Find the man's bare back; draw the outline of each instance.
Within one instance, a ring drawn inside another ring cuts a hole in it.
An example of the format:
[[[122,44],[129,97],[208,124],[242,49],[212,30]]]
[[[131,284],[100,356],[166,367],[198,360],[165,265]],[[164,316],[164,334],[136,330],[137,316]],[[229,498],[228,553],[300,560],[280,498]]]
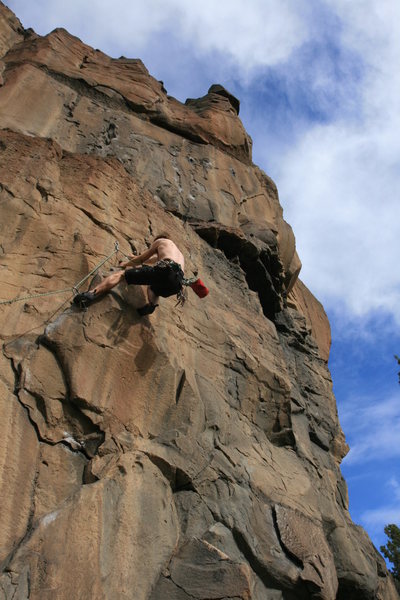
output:
[[[145,251],[137,256],[133,256],[130,260],[120,263],[120,267],[127,268],[134,267],[143,264],[153,265],[160,260],[170,259],[180,265],[184,272],[184,257],[174,242],[167,238],[159,238],[154,240],[150,247]]]
[[[172,260],[177,263],[181,266],[182,270],[184,270],[184,258],[182,254],[174,242],[166,238],[161,238],[152,243],[151,248],[154,248],[158,260],[168,259]]]

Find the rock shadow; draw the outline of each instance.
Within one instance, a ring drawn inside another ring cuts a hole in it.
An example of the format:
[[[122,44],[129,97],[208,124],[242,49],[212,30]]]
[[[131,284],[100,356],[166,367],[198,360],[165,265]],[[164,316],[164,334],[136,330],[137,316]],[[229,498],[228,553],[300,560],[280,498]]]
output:
[[[136,366],[138,370],[145,374],[151,369],[157,357],[158,352],[154,345],[153,328],[149,323],[142,322],[141,327],[140,336],[143,342],[141,347],[134,360]],[[145,320],[148,321],[148,316]]]

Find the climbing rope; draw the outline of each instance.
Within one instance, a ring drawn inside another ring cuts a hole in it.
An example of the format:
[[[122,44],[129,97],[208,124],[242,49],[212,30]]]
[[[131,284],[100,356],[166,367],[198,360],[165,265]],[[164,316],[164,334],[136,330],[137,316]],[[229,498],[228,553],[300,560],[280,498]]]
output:
[[[97,265],[81,280],[78,283],[71,287],[60,290],[57,290],[49,292],[29,295],[8,300],[0,300],[0,305],[11,304],[16,302],[38,298],[48,296],[61,294],[71,292],[75,295],[79,294],[78,293],[78,289],[99,269],[116,254],[118,253],[119,249],[119,242],[115,240],[115,247],[113,252],[104,259]]]

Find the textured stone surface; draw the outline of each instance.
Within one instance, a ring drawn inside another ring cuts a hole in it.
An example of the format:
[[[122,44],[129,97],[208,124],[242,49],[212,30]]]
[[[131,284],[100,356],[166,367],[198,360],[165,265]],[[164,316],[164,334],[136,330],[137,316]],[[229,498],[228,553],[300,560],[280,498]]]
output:
[[[18,42],[22,40],[24,36],[24,28],[20,22],[12,12],[6,6],[2,4],[0,14],[0,58],[2,58],[8,51],[11,48]]]
[[[331,335],[329,321],[321,303],[315,298],[300,279],[297,279],[292,289],[288,295],[288,305],[300,312],[304,316],[314,338],[318,346],[321,357],[328,361],[331,343]]]
[[[278,505],[275,509],[275,516],[281,542],[287,553],[303,567],[301,578],[309,585],[310,595],[314,594],[323,599],[335,598],[338,584],[332,553],[329,548],[322,528],[296,511]]]
[[[2,351],[0,355],[0,492],[1,496],[0,599],[38,599],[227,600],[368,599],[395,600],[397,596],[385,565],[363,530],[353,525],[348,513],[346,485],[340,473],[340,461],[348,451],[338,419],[327,362],[330,342],[329,324],[320,304],[297,278],[301,265],[290,226],[284,221],[275,184],[251,162],[251,142],[238,117],[239,102],[221,86],[213,85],[205,96],[182,104],[167,95],[161,83],[153,79],[139,60],[111,59],[59,29],[44,38],[23,29],[15,17],[0,3],[0,36],[4,67],[0,98],[0,271],[2,300],[66,289],[62,294],[0,305]],[[123,255],[142,250],[160,230],[168,232],[185,254],[188,276],[198,272],[211,291],[204,301],[190,291],[186,306],[174,309],[174,299],[164,300],[153,316],[140,319],[135,309],[143,303],[143,289],[121,285],[84,313],[70,305],[72,287],[120,243],[120,254],[105,264],[93,278],[98,282]]]

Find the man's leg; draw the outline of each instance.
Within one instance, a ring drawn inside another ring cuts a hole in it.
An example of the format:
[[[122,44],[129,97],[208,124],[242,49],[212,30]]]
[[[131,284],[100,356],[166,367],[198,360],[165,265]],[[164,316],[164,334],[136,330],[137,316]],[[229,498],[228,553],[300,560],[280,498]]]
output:
[[[142,316],[152,314],[158,305],[159,299],[158,293],[163,296],[166,297],[179,293],[182,287],[182,278],[174,271],[170,269],[164,269],[160,272],[155,272],[156,276],[147,289],[148,302],[149,303],[137,309],[138,313]]]
[[[147,295],[149,303],[153,305],[157,305],[159,301],[159,296],[157,296],[151,288],[149,285],[147,288]]]
[[[114,287],[120,283],[121,279],[123,279],[125,274],[125,270],[121,270],[111,274],[107,277],[98,285],[92,290],[97,296],[104,294],[111,290]]]
[[[147,291],[148,303],[141,307],[137,308],[137,311],[140,316],[143,316],[148,315],[153,313],[158,305],[159,297],[154,292],[151,288],[152,287],[148,286]]]
[[[98,285],[92,290],[85,292],[79,294],[74,297],[73,302],[78,306],[82,308],[86,307],[99,297],[105,294],[118,284],[124,278],[125,272],[124,270],[113,273],[107,277]]]
[[[148,265],[144,265],[143,267],[135,269],[128,269],[126,273],[126,280],[128,284],[145,285],[147,286],[147,293],[148,303],[143,306],[138,308],[137,311],[140,316],[144,316],[153,313],[158,304],[159,296],[151,289],[151,285],[155,285],[158,281],[160,277],[160,272],[155,267]]]

